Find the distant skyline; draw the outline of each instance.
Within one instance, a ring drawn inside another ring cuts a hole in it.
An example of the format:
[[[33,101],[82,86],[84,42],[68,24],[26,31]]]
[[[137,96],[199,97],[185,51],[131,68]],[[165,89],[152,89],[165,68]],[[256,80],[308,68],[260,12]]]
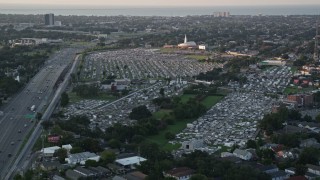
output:
[[[25,5],[29,6],[38,5],[42,6],[49,5],[56,5],[75,6],[79,7],[84,5],[93,7],[98,6],[176,6],[234,6],[247,6],[280,5],[320,5],[320,1],[318,0],[270,0],[266,1],[256,0],[196,0],[198,1],[192,0],[120,0],[118,1],[112,0],[62,0],[9,0],[11,1],[6,0],[0,0],[0,4],[4,5],[8,7],[12,7],[21,5]]]

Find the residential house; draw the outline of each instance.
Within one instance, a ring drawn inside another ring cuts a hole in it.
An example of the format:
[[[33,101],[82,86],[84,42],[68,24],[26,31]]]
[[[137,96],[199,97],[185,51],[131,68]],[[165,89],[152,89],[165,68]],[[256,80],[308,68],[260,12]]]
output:
[[[43,161],[40,166],[40,168],[44,171],[51,171],[56,169],[61,165],[60,162],[56,161]]]
[[[51,147],[43,148],[41,151],[42,154],[43,152],[44,157],[53,157],[54,154],[57,150],[62,149],[58,146],[55,146]]]
[[[284,171],[280,170],[280,171],[269,173],[269,176],[270,174],[272,180],[285,180],[289,178],[290,176],[289,174]]]
[[[84,165],[87,160],[94,160],[98,162],[100,160],[100,156],[99,156],[94,153],[86,152],[81,152],[83,153],[72,154],[68,155],[68,158],[64,159],[69,163],[67,164],[72,164],[74,165],[78,163],[81,163],[79,164]]]
[[[65,174],[68,179],[73,180],[77,180],[81,178],[85,178],[85,176],[81,174],[80,173],[73,170],[70,170],[70,169],[66,171]]]
[[[308,164],[306,165],[308,169],[307,171],[309,172],[320,176],[320,166],[312,165],[313,164]]]
[[[68,144],[66,145],[62,145],[62,149],[66,149],[68,153],[69,153],[72,148],[72,145]]]
[[[285,168],[285,172],[291,175],[294,175],[295,174],[295,170],[297,170],[293,167],[291,167],[286,169]]]
[[[319,144],[315,138],[311,138],[303,140],[300,142],[300,147],[304,148],[308,147],[312,147],[318,144]]]
[[[136,164],[137,165],[140,165],[140,161],[141,162],[148,160],[144,158],[139,156],[132,156],[134,157],[130,157],[121,159],[117,159],[115,162],[125,168],[134,169],[135,169]]]
[[[136,171],[134,172],[129,173],[124,177],[128,180],[144,180],[147,176],[147,175],[139,171]]]
[[[108,164],[107,165],[108,169],[114,173],[117,174],[124,174],[125,173],[125,169],[121,166],[116,164],[112,164],[110,163]]]
[[[64,180],[66,179],[62,177],[57,175],[54,175],[52,178],[52,180]]]
[[[171,170],[164,173],[164,176],[167,177],[172,177],[178,180],[189,180],[191,176],[195,173],[195,171],[187,167],[178,167],[180,168],[175,168]]]
[[[245,150],[237,149],[235,149],[233,153],[235,156],[241,159],[246,160],[250,160],[252,158],[252,154],[249,152]]]

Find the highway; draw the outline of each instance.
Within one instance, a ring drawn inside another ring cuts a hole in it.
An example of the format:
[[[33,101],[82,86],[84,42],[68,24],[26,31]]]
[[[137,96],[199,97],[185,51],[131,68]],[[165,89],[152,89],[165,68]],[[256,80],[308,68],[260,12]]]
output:
[[[40,132],[41,127],[34,118],[36,112],[44,113],[43,118],[49,118],[54,108],[51,102],[51,98],[58,102],[59,97],[56,97],[57,93],[54,91],[61,91],[62,89],[57,87],[58,82],[62,82],[61,74],[66,72],[67,67],[71,67],[73,61],[79,49],[73,48],[66,48],[55,53],[47,60],[44,66],[25,87],[22,91],[13,98],[6,106],[1,109],[4,113],[0,118],[0,179],[4,179],[13,166],[13,162],[17,166],[16,160],[20,152],[31,152],[21,148],[24,140],[31,146],[29,142],[26,138],[31,135],[35,139],[37,134],[32,132]],[[32,111],[30,109],[34,105],[36,110]],[[24,159],[29,155],[25,154]],[[52,111],[44,111],[47,109]]]

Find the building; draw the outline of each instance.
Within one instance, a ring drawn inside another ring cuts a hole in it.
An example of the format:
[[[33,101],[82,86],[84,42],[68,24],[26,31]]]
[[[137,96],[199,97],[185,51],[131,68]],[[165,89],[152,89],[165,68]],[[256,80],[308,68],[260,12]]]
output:
[[[182,148],[186,150],[193,151],[199,148],[202,148],[203,146],[203,140],[197,140],[193,139],[195,140],[186,141],[182,143]]]
[[[214,17],[229,17],[230,16],[230,12],[226,11],[222,12],[214,12]]]
[[[307,148],[308,147],[312,147],[319,144],[315,138],[308,138],[310,139],[301,140],[300,145],[300,147]]]
[[[84,165],[87,160],[93,160],[97,162],[100,160],[100,156],[96,155],[95,153],[87,152],[81,152],[83,153],[71,154],[67,156],[69,157],[64,160],[67,161],[68,164],[71,164],[76,165],[74,164],[81,163],[79,164]]]
[[[57,150],[62,149],[58,146],[55,146],[51,147],[43,148],[41,151],[42,154],[43,152],[44,157],[53,157],[54,154]]]
[[[203,44],[201,45],[199,45],[199,50],[204,50],[204,52],[207,48],[207,46]]]
[[[55,25],[54,22],[55,24],[54,18],[54,14],[50,13],[51,14],[45,14],[45,25],[50,26],[54,26]]]
[[[128,180],[144,180],[147,176],[148,175],[141,173],[143,172],[137,171],[129,173],[124,177]]]
[[[52,180],[64,180],[66,179],[62,177],[57,175],[54,175],[52,178]]]
[[[62,26],[62,22],[60,21],[55,21],[54,24],[56,26]]]
[[[169,171],[165,172],[164,171],[164,176],[166,177],[170,177],[174,178],[178,180],[186,180],[190,179],[190,178],[195,172],[195,171],[187,167],[178,167],[180,168],[175,168]]]
[[[262,66],[266,65],[269,66],[284,66],[286,63],[286,61],[276,60],[267,60],[260,62],[259,65]]]
[[[281,170],[276,172],[270,173],[268,174],[270,175],[272,180],[285,180],[289,178],[290,176],[289,174],[284,171]]]
[[[312,94],[298,94],[294,95],[288,95],[287,98],[287,102],[294,103],[298,106],[312,106],[314,103],[314,98]]]
[[[249,151],[239,149],[235,149],[233,153],[235,156],[243,160],[250,160],[252,157],[252,153],[248,152]]]
[[[319,178],[320,174],[320,166],[312,165],[313,164],[308,164],[306,165],[308,169],[307,172],[317,175],[318,175]]]
[[[141,162],[148,160],[144,158],[139,156],[132,156],[134,157],[130,157],[121,159],[117,159],[115,162],[123,167],[133,169],[135,169],[135,165],[140,165],[140,161]]]
[[[193,41],[187,41],[187,37],[185,34],[184,43],[182,43],[178,44],[178,48],[183,49],[194,49],[198,48],[197,44]]]
[[[70,152],[71,148],[72,150],[72,145],[68,144],[66,145],[62,145],[62,148],[66,150],[68,151],[66,152]]]
[[[73,170],[70,169],[66,171],[65,174],[66,177],[71,180],[77,180],[81,178],[85,178],[87,177]]]

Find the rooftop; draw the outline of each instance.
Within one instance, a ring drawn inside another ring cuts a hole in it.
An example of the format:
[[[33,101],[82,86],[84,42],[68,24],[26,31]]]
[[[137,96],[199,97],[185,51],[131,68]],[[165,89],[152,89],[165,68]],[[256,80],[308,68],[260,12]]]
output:
[[[125,159],[120,159],[116,160],[116,162],[124,166],[136,164],[141,164],[139,163],[144,161],[148,160],[139,156],[132,156],[134,157],[123,158]]]

